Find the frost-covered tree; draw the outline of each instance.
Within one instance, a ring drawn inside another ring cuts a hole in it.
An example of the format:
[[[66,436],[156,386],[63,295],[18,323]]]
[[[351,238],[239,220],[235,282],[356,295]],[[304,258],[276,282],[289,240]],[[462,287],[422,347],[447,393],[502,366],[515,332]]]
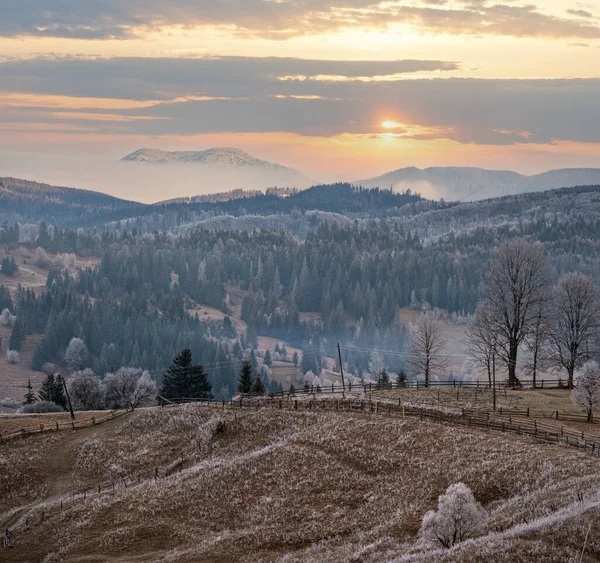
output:
[[[149,406],[155,404],[157,389],[155,382],[151,378],[149,372],[136,368],[121,368],[117,372],[107,374],[104,379],[104,383],[106,390],[106,403],[108,408],[119,409],[127,408],[134,409],[141,406]]]
[[[422,521],[421,534],[423,538],[434,543],[438,543],[447,548],[451,547],[470,538],[475,537],[483,532],[488,516],[487,512],[475,499],[470,489],[464,483],[457,483],[449,486],[445,493],[438,498],[438,507],[437,511],[432,510],[426,513]]]
[[[411,326],[408,341],[406,363],[414,375],[424,377],[426,386],[428,386],[431,377],[441,373],[445,368],[447,364],[447,357],[444,351],[446,342],[446,338],[443,333],[441,325],[434,313],[428,311],[422,315],[415,324]]]
[[[596,340],[600,333],[600,300],[597,287],[593,279],[580,273],[571,273],[561,278],[552,295],[553,325],[550,336],[551,352],[554,364],[567,370],[570,386],[572,386],[574,373],[587,359],[587,351],[596,344]]]
[[[382,353],[378,350],[374,350],[371,354],[371,357],[369,361],[369,374],[374,381],[380,381],[382,371],[384,371],[386,367]]]
[[[16,317],[12,315],[9,309],[5,308],[0,315],[0,325],[6,327],[11,327],[15,321]]]
[[[587,361],[575,374],[575,383],[571,393],[571,398],[574,404],[586,410],[588,422],[593,422],[593,409],[600,405],[600,367],[596,361]]]
[[[6,355],[8,363],[13,364],[17,364],[20,360],[20,353],[15,350],[9,350],[11,349],[7,350]]]
[[[105,388],[101,381],[94,374],[91,369],[77,371],[72,374],[67,381],[67,387],[71,401],[74,410],[82,411],[97,410],[101,410],[105,408]]]
[[[490,386],[495,379],[496,361],[498,354],[499,343],[498,342],[498,334],[494,328],[493,321],[489,307],[483,303],[478,306],[472,322],[467,331],[468,352],[470,357],[475,364],[485,369],[488,377],[488,382]]]
[[[81,338],[72,338],[65,351],[64,358],[66,363],[70,370],[80,370],[85,367],[89,357],[89,354],[87,346]]]
[[[511,386],[517,383],[516,371],[519,349],[530,333],[540,307],[548,300],[552,282],[550,269],[542,244],[533,244],[521,239],[509,239],[497,248],[494,259],[484,275],[481,287],[481,299],[483,304],[489,311],[492,327],[500,342],[499,353],[508,370],[508,381]]]

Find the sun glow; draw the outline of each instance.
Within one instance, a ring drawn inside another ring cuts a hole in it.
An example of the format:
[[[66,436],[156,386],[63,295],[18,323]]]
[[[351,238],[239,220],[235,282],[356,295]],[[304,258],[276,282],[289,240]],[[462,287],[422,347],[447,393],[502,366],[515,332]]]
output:
[[[389,120],[388,120],[381,122],[381,126],[386,129],[399,129],[404,127],[404,125],[400,123]]]

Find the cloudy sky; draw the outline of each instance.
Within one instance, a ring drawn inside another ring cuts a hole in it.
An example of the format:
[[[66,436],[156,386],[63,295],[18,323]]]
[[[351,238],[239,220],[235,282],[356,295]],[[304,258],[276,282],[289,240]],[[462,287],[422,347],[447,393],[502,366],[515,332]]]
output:
[[[319,180],[350,179],[372,176],[404,166],[463,165],[513,169],[528,173],[569,166],[600,166],[600,0],[190,0],[0,0],[0,175],[16,172],[52,181],[66,165],[62,157],[81,158],[100,155],[111,161],[142,146],[187,150],[234,145],[261,157],[299,168]],[[78,160],[82,183],[86,167]]]

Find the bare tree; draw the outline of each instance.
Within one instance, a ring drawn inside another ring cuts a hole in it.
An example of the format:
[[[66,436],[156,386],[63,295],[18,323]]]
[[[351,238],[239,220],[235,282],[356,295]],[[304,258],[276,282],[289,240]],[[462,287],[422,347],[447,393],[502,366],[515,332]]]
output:
[[[439,321],[433,312],[428,311],[422,315],[416,323],[410,328],[409,339],[407,349],[407,364],[414,374],[424,376],[426,388],[428,386],[431,377],[443,371],[447,365],[447,358],[444,352],[446,340]]]
[[[490,387],[495,380],[496,360],[498,353],[498,348],[497,335],[494,329],[490,310],[485,303],[481,303],[477,308],[473,321],[467,332],[468,350],[469,354],[474,361],[486,370]]]
[[[587,361],[576,375],[575,386],[571,392],[571,397],[573,402],[586,410],[588,422],[593,422],[593,409],[600,404],[600,367],[596,361]]]
[[[151,378],[149,372],[136,368],[122,368],[115,373],[110,373],[106,375],[104,381],[106,388],[106,399],[107,405],[111,408],[131,408],[132,410],[140,406],[148,406],[154,404],[157,392],[157,388],[155,383]]]
[[[531,376],[533,380],[533,388],[536,389],[537,375],[539,370],[547,367],[548,361],[548,345],[551,332],[551,318],[549,308],[546,303],[541,302],[537,305],[536,312],[529,333],[525,339],[525,345],[528,352],[524,368]]]
[[[483,279],[481,290],[483,302],[490,311],[494,330],[497,334],[499,345],[499,356],[508,368],[508,383],[513,386],[517,383],[516,372],[519,348],[531,330],[540,307],[547,299],[551,286],[551,272],[541,244],[531,244],[522,239],[511,239],[502,244],[496,251],[495,257]]]
[[[445,493],[438,498],[438,512],[432,510],[426,513],[422,523],[421,534],[425,539],[449,548],[459,543],[482,533],[489,515],[475,499],[470,489],[464,483],[456,483],[449,486]]]
[[[598,294],[598,289],[593,279],[588,276],[578,273],[571,273],[561,278],[553,293],[552,299],[553,307],[553,325],[551,335],[551,353],[554,364],[565,369],[568,373],[569,385],[572,388],[574,371],[589,359],[589,347],[595,345],[595,341],[600,333],[600,302]]]

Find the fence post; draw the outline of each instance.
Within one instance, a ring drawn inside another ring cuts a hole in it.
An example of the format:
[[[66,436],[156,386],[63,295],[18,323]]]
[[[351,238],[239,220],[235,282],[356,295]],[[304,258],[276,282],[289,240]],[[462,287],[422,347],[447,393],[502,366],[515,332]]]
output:
[[[298,408],[298,401],[296,398],[294,401],[294,409],[297,410]]]
[[[456,378],[455,380],[454,378],[453,383],[454,388],[456,388]]]
[[[530,417],[530,408],[528,405],[527,410],[527,417]]]
[[[541,382],[541,387],[543,390],[544,386],[544,379],[542,379]]]

